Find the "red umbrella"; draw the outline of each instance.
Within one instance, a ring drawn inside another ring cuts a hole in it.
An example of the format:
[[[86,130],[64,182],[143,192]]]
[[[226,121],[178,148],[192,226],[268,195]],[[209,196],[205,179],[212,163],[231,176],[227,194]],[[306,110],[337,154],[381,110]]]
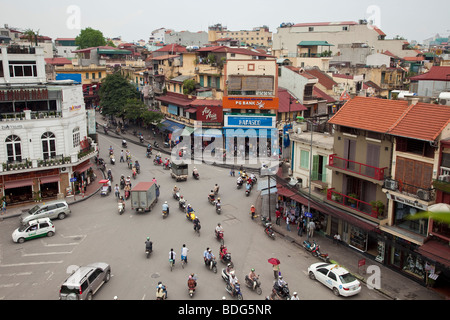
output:
[[[109,180],[107,179],[102,179],[104,180],[100,180],[99,183],[101,184],[105,184],[109,182]]]
[[[269,261],[268,262],[273,265],[279,265],[280,263],[281,262],[277,259],[275,258],[271,258],[267,260]]]

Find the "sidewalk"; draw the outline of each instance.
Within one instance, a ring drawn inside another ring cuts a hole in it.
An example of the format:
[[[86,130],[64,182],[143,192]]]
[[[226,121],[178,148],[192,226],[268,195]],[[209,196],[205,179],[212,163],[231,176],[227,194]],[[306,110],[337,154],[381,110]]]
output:
[[[426,287],[373,260],[369,256],[350,247],[346,243],[334,244],[333,240],[316,231],[310,241],[315,240],[320,246],[321,252],[328,253],[331,261],[345,268],[359,280],[364,283],[370,285],[375,283],[369,278],[374,274],[365,272],[366,268],[370,266],[376,266],[380,268],[381,278],[381,288],[377,290],[389,298],[395,300],[438,300],[449,299]],[[273,217],[273,230],[279,238],[283,238],[299,246],[298,251],[304,251],[302,244],[307,238],[306,233],[299,237],[296,224],[290,225],[291,232],[287,230],[285,220],[281,219],[280,225],[275,225],[275,217]],[[358,268],[358,263],[361,259],[365,259],[365,266]],[[317,263],[323,261],[317,259]],[[259,225],[262,222],[258,221]]]
[[[84,201],[88,199],[99,192],[102,186],[97,182],[103,178],[103,173],[94,163],[93,168],[96,178],[90,185],[86,186],[86,191],[84,195],[80,194],[73,196],[69,196],[64,199],[70,205]],[[35,201],[30,203],[22,205],[18,205],[10,207],[7,207],[7,211],[4,215],[0,216],[0,221],[4,219],[21,216],[20,215],[24,212],[30,209],[36,205]],[[51,201],[57,199],[52,199]]]

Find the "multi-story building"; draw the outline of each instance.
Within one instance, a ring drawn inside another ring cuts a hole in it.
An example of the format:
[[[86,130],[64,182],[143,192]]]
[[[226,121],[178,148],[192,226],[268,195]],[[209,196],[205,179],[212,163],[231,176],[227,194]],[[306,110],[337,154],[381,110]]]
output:
[[[208,34],[204,31],[193,32],[187,31],[172,31],[165,33],[164,40],[164,44],[173,44],[173,43],[184,46],[189,47],[195,47],[199,48],[204,46],[208,44]]]
[[[1,194],[9,204],[13,204],[65,196],[79,191],[93,179],[90,160],[97,154],[97,146],[88,135],[86,112],[83,97],[82,86],[65,81],[47,83],[45,76],[44,53],[42,47],[0,46],[0,100],[1,130],[0,139],[3,143],[0,149],[0,160],[3,164],[0,170]],[[95,120],[89,129],[89,133],[95,133]]]
[[[63,57],[71,60],[75,58],[77,54],[72,51],[76,51],[78,47],[75,43],[76,39],[74,38],[58,38],[54,40],[55,50],[55,56],[58,57]]]
[[[226,26],[222,26],[222,24],[216,24],[208,28],[208,38],[209,42],[216,43],[220,39],[228,38],[239,42],[240,46],[247,46],[268,48],[271,47],[272,41],[272,34],[267,26],[256,27],[251,30],[246,30],[232,31],[228,30]]]

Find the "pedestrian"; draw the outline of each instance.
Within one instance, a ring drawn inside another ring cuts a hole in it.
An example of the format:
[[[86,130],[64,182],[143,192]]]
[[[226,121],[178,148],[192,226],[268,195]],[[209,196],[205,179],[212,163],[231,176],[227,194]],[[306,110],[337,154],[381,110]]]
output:
[[[124,154],[123,150],[121,150],[120,157],[120,162],[125,162],[124,158]]]
[[[290,226],[290,218],[288,214],[286,217],[286,227],[287,231],[291,231]]]
[[[235,171],[234,166],[233,166],[230,171],[230,176],[234,176],[233,177],[235,176]]]
[[[333,244],[334,243],[336,243],[338,246],[341,240],[341,238],[339,234],[340,233],[336,233],[334,236]]]
[[[290,300],[300,300],[298,296],[298,293],[296,292],[294,292],[293,295]]]
[[[308,235],[311,239],[313,237],[315,228],[315,224],[313,220],[311,220],[308,225]]]
[[[280,210],[277,209],[275,213],[276,215],[276,225],[281,225],[280,221],[281,219],[281,214]]]
[[[2,215],[6,213],[6,208],[7,204],[5,200],[6,199],[3,199],[2,204],[2,213],[1,213]]]
[[[301,236],[302,236],[304,226],[303,221],[303,217],[300,216],[298,219],[298,225],[297,227],[298,231],[298,235]]]
[[[120,189],[118,184],[116,184],[114,188],[115,194],[115,195],[118,199],[120,196]]]
[[[274,264],[273,267],[274,277],[277,281],[280,271],[280,269],[279,264]]]

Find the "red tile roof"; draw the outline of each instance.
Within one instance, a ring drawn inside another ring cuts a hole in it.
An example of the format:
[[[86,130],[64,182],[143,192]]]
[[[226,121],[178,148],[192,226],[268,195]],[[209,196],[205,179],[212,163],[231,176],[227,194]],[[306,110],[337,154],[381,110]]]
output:
[[[430,81],[450,81],[450,66],[432,66],[429,72],[415,76],[408,78],[412,81],[417,81],[421,80]]]
[[[72,63],[69,59],[60,57],[56,57],[58,58],[46,58],[44,59],[46,63],[46,64],[55,65],[60,66],[58,65],[72,64]]]
[[[330,76],[318,69],[311,69],[306,71],[308,73],[315,77],[319,80],[319,84],[326,88],[328,90],[332,90],[333,88],[333,86],[337,85],[337,81],[336,83]]]
[[[409,102],[404,100],[389,100],[376,98],[362,97],[355,97],[344,105],[329,121],[329,123],[344,126],[376,132],[393,135],[428,141],[434,141],[448,125],[450,122],[450,106],[422,103],[408,105]]]
[[[412,138],[415,139],[429,141],[434,141],[450,122],[450,106],[425,103],[418,103],[411,107],[408,111],[395,126],[388,133],[392,135]]]
[[[222,100],[218,100],[202,99],[197,99],[193,101],[192,100],[191,106],[222,106]]]
[[[162,52],[187,52],[187,51],[186,47],[181,45],[175,44],[168,44],[157,50],[155,51]]]
[[[344,106],[340,108],[337,112],[329,121],[330,124],[333,124],[366,130],[381,133],[385,133],[392,128],[408,109],[408,105],[406,101],[402,100],[390,100],[367,97],[355,97],[347,102]]]
[[[185,95],[171,92],[167,92],[167,94],[163,96],[156,97],[155,99],[161,101],[179,106],[186,107],[190,106],[190,105],[194,99],[187,98]]]
[[[327,103],[332,103],[336,102],[336,99],[328,95],[324,92],[318,88],[316,87],[314,87],[313,90],[313,95],[314,95],[323,99],[327,101]]]
[[[278,112],[294,112],[307,110],[307,109],[304,105],[299,102],[297,98],[291,95],[287,89],[279,87],[278,89],[279,105]]]
[[[312,80],[317,78],[309,73],[303,69],[299,67],[289,66],[283,66],[286,68],[303,76],[308,79]]]

